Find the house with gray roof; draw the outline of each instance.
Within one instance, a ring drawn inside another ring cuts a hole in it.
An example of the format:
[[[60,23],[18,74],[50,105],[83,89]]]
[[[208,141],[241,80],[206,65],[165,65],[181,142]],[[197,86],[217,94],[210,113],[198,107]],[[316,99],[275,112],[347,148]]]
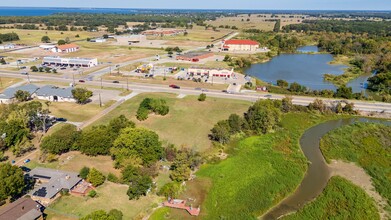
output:
[[[10,204],[5,206],[5,207],[0,208],[0,220],[43,220],[43,206],[30,198],[26,197],[17,200]]]
[[[33,97],[35,93],[39,88],[39,87],[33,84],[27,84],[25,85],[13,87],[10,87],[5,90],[4,91],[4,92],[0,94],[0,103],[4,104],[8,104],[13,102],[15,98],[15,94],[18,90],[30,92],[31,97]]]
[[[60,192],[64,190],[70,191],[78,185],[82,180],[78,175],[78,173],[59,170],[51,169],[47,168],[37,167],[28,173],[29,177],[34,179],[36,183],[34,190],[30,193],[32,199],[44,205],[48,205],[49,204],[60,196]]]
[[[72,93],[73,87],[63,88],[51,85],[47,85],[42,87],[36,91],[36,97],[39,99],[46,100],[54,102],[77,102],[74,98]]]

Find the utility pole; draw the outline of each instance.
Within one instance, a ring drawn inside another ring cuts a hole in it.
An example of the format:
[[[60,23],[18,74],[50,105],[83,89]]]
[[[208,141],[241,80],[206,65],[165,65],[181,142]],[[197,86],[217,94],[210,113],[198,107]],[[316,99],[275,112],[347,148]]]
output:
[[[101,94],[99,92],[99,99],[100,107],[102,107]]]
[[[127,91],[129,91],[129,90],[128,77],[127,78]]]
[[[30,83],[31,83],[29,75],[29,73],[27,73],[28,81]]]
[[[103,89],[103,87],[102,76],[100,80],[101,82],[101,89]]]
[[[74,72],[72,72],[73,82],[74,87],[75,85],[75,81]]]

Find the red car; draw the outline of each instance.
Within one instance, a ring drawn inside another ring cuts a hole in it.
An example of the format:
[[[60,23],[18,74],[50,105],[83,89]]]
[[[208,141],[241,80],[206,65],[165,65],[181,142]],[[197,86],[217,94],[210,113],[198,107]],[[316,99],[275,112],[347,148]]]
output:
[[[172,84],[173,85],[169,85],[169,87],[176,89],[180,89],[180,86],[179,86]]]
[[[79,80],[80,83],[85,83],[85,80]]]

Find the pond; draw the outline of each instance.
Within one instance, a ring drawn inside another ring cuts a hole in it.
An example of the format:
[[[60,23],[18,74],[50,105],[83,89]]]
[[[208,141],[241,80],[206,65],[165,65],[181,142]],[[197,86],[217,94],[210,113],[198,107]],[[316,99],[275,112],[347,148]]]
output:
[[[245,74],[256,77],[268,83],[276,84],[276,80],[282,79],[287,81],[290,83],[296,82],[307,87],[308,89],[317,90],[327,89],[336,90],[337,87],[331,83],[323,80],[323,75],[327,73],[329,74],[340,75],[344,73],[344,69],[348,67],[344,65],[334,65],[328,64],[335,58],[330,54],[305,54],[307,53],[320,51],[316,46],[307,46],[297,49],[301,54],[282,54],[265,63],[255,64],[245,70]],[[361,92],[360,83],[365,82],[365,78],[361,78],[353,84],[352,84],[354,92]]]

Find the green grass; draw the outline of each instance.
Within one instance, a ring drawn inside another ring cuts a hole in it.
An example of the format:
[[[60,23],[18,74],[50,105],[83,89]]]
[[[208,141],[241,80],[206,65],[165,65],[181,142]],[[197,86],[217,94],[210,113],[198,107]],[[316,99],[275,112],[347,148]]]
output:
[[[388,202],[391,206],[391,127],[379,124],[365,123],[357,123],[355,124],[342,127],[330,132],[322,138],[320,146],[325,157],[328,162],[332,159],[354,162],[363,167],[372,178],[375,188]]]
[[[320,196],[314,201],[296,213],[283,218],[285,220],[317,219],[328,219],[343,220],[347,219],[362,220],[370,219],[373,220],[380,219],[379,214],[372,198],[367,195],[364,190],[345,179],[341,177],[335,176],[330,179],[327,186]]]
[[[54,210],[58,213],[66,213],[69,215],[75,215],[81,217],[86,215],[96,210],[102,209],[108,211],[111,209],[117,209],[123,212],[123,219],[141,219],[140,217],[145,215],[148,210],[152,208],[153,205],[159,202],[159,198],[155,196],[150,195],[142,197],[138,200],[129,200],[126,194],[128,187],[129,186],[116,184],[109,182],[107,182],[100,186],[96,189],[97,193],[97,197],[93,198],[77,196],[68,196],[62,197],[50,206],[49,207]]]
[[[159,134],[160,138],[174,144],[179,147],[184,146],[196,149],[200,151],[204,151],[211,148],[211,142],[208,138],[209,131],[217,121],[228,118],[229,115],[233,113],[242,114],[252,103],[245,101],[222,99],[207,97],[206,101],[200,103],[197,99],[197,96],[188,96],[181,99],[177,98],[177,95],[164,93],[157,93],[151,94],[143,93],[127,101],[92,125],[107,124],[109,120],[122,114],[138,124],[138,126],[149,128]],[[167,101],[170,111],[167,116],[150,115],[146,121],[139,122],[135,116],[140,103],[145,97],[154,98],[161,98]]]
[[[209,164],[202,167],[196,174],[198,178],[208,180],[213,184],[207,193],[205,201],[201,206],[202,211],[201,214],[204,219],[218,219],[222,218],[231,219],[254,219],[264,213],[294,191],[301,181],[307,168],[306,160],[300,149],[299,140],[304,131],[310,127],[323,121],[335,118],[337,116],[330,116],[314,115],[303,113],[293,113],[284,115],[282,123],[282,128],[273,133],[256,137],[250,137],[240,141],[232,148],[228,150],[230,156],[225,160],[217,164]]]
[[[153,213],[149,218],[149,220],[159,220],[170,219],[170,209],[166,207],[161,207],[163,208],[160,208],[153,212]]]

